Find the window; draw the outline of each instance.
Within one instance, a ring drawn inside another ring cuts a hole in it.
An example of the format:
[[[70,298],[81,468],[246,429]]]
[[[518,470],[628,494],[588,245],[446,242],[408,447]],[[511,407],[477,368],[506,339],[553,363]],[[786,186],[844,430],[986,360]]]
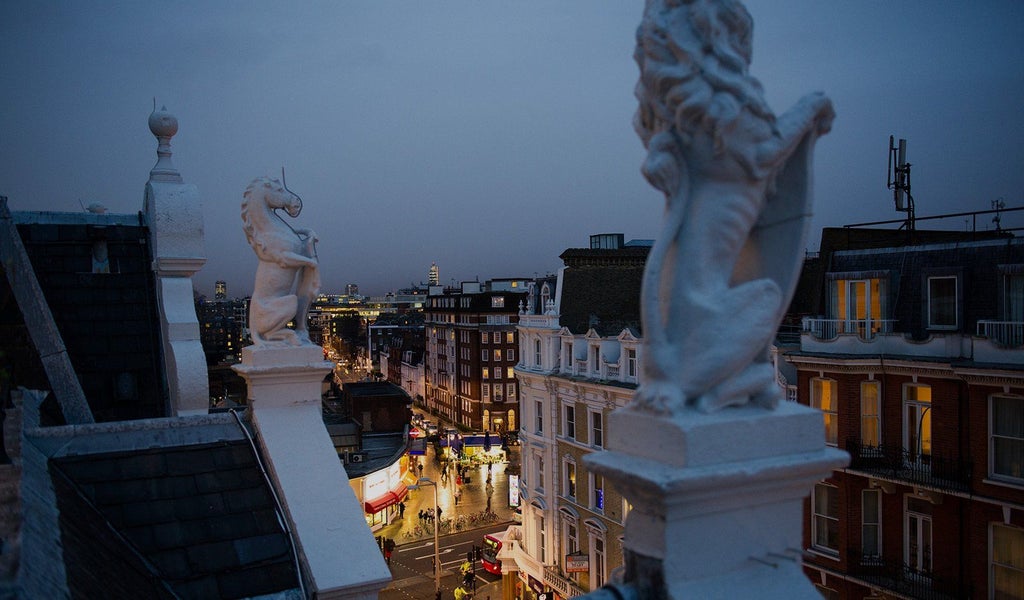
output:
[[[826,444],[836,446],[838,442],[837,395],[837,381],[829,379],[815,378],[811,380],[811,406],[822,411],[824,420]]]
[[[508,349],[506,354],[508,362],[514,362],[515,360],[515,350],[513,349]]]
[[[600,371],[600,347],[594,344],[591,348],[590,371],[595,374],[598,374]]]
[[[543,403],[540,401],[535,401],[535,427],[536,433],[543,433]]]
[[[1024,598],[1024,529],[997,524],[993,524],[991,532],[991,598],[999,599]]]
[[[482,374],[482,379],[488,379],[490,376],[490,369],[487,367],[483,367],[481,372]]]
[[[537,462],[536,460],[537,468],[537,475],[536,479],[537,483],[537,488],[543,490],[544,486],[544,459],[543,454],[536,454]]]
[[[989,429],[990,433],[989,448],[991,473],[993,477],[1024,480],[1024,398],[1019,396],[991,396],[990,403],[990,418]]]
[[[578,528],[577,521],[573,518],[566,516],[564,519],[564,535],[563,546],[566,554],[570,554],[578,551],[579,547],[578,542]]]
[[[838,555],[839,548],[838,493],[838,488],[827,484],[820,483],[815,485],[812,500],[812,546],[816,549],[834,555]]]
[[[514,367],[510,366],[506,368],[506,378],[509,379],[513,379],[515,378]]]
[[[590,505],[591,508],[597,511],[604,511],[604,486],[603,477],[600,475],[595,473],[591,473],[591,482]]]
[[[481,394],[482,398],[486,400],[490,397],[490,385],[485,383],[481,385]]]
[[[880,385],[878,381],[863,381],[860,386],[861,434],[861,446],[876,448],[880,446]]]
[[[501,367],[494,367],[494,368],[492,372],[492,378],[495,379],[500,379],[502,374],[502,370]]]
[[[493,385],[493,401],[499,403],[503,401],[503,388],[504,388],[503,384],[498,383]]]
[[[490,360],[489,354],[489,350],[485,349],[484,348],[481,352],[481,360],[486,362]],[[498,351],[499,350],[496,350],[496,356]]]
[[[511,331],[507,331],[509,332],[506,332],[506,343],[511,344],[515,343],[515,333]]]
[[[541,351],[542,347],[541,339],[535,339],[534,342],[534,366],[538,367],[542,366],[542,355]]]
[[[497,331],[496,331],[494,332],[493,333],[493,343],[498,344],[502,343],[501,342],[501,332]]]
[[[494,361],[498,362],[502,361],[502,350],[500,349],[495,349],[493,355]]]
[[[517,394],[516,393],[516,385],[513,381],[513,383],[508,383],[506,387],[507,391],[507,397],[510,401],[516,399]]]
[[[928,295],[928,327],[933,328],[956,329],[958,325],[957,312],[957,278],[953,276],[944,276],[942,277],[929,277],[927,281]]]
[[[864,489],[862,493],[862,556],[867,557],[877,558],[881,557],[881,490],[875,489]]]
[[[857,333],[860,337],[868,339],[883,329],[884,325],[882,321],[886,318],[886,280],[881,278],[872,278],[854,279],[836,279],[832,286],[832,317],[840,321],[836,333]]]
[[[906,500],[907,506],[905,524],[904,562],[907,569],[922,574],[927,574],[931,572],[932,564],[932,529],[931,504],[924,500],[907,495]]]
[[[568,460],[564,462],[564,486],[565,496],[571,498],[576,498],[576,464],[573,462]]]
[[[592,577],[594,582],[591,589],[596,589],[604,585],[606,579],[605,570],[605,546],[604,539],[596,536],[592,536],[592,544],[593,552],[592,567],[593,573]]]
[[[627,364],[627,376],[631,378],[637,377],[637,353],[636,349],[631,349],[626,350]]]
[[[600,412],[591,412],[591,429],[590,442],[592,446],[599,447],[603,447],[603,414]]]
[[[569,404],[564,407],[563,416],[564,414],[562,433],[565,438],[571,439],[575,439],[575,405]]]
[[[541,513],[537,519],[537,538],[538,546],[536,555],[542,565],[546,562],[545,521]]]
[[[931,389],[929,385],[913,384],[907,384],[904,388],[904,428],[903,435],[904,447],[911,460],[920,462],[930,457],[932,444],[931,435]]]
[[[486,332],[482,332],[480,338],[481,336],[481,343],[483,344],[487,344],[489,340],[489,334]]]
[[[505,298],[501,296],[495,296],[491,298],[491,308],[504,308],[505,304]]]

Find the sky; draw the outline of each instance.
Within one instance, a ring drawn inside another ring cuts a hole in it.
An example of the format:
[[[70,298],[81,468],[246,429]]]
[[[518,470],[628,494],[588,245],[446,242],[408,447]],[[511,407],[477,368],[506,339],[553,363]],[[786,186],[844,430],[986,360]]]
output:
[[[211,296],[215,280],[226,280],[230,297],[250,294],[257,260],[244,239],[239,215],[242,193],[252,179],[286,170],[288,187],[304,198],[304,212],[292,223],[318,232],[323,292],[334,293],[353,283],[372,296],[425,281],[430,264],[438,263],[442,283],[555,273],[565,248],[586,246],[592,233],[620,232],[628,239],[653,239],[660,225],[665,200],[639,174],[645,152],[632,126],[638,70],[631,57],[644,4],[638,0],[553,0],[404,2],[386,0],[309,3],[190,1],[172,3],[0,1],[0,190],[13,210],[79,211],[96,201],[118,214],[141,211],[145,183],[156,160],[156,142],[146,124],[155,99],[180,121],[171,144],[175,166],[202,196],[208,262],[194,279],[198,292]],[[1009,208],[1024,206],[1024,1],[892,1],[750,0],[745,3],[755,21],[752,74],[762,82],[769,105],[779,115],[806,93],[820,90],[832,97],[837,115],[832,132],[818,143],[814,160],[815,212],[807,250],[816,250],[821,227],[901,218],[885,185],[889,135],[907,139],[917,217],[988,209],[999,199]],[[972,224],[958,217],[917,224],[955,230]],[[1003,226],[1024,226],[1024,212],[1004,216]],[[977,217],[978,229],[992,228],[991,214]]]

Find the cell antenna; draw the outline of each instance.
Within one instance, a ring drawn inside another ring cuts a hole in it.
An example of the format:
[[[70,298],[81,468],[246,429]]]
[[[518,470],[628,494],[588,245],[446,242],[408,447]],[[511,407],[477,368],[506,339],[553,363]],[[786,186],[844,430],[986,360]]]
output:
[[[896,210],[907,213],[907,220],[905,224],[908,230],[915,230],[915,219],[914,202],[911,192],[911,183],[910,178],[911,164],[906,161],[907,153],[907,139],[899,139],[898,145],[893,135],[889,137],[889,154],[887,174],[887,188],[893,191],[893,197]]]

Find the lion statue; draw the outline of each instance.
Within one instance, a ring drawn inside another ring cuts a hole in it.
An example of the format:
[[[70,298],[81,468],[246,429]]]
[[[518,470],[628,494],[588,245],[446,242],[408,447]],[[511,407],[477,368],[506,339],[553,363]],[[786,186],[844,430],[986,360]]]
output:
[[[261,177],[254,180],[244,192],[241,213],[246,238],[259,260],[250,307],[250,332],[255,345],[277,344],[296,346],[310,343],[307,326],[307,313],[320,288],[319,268],[315,245],[318,239],[311,229],[295,229],[275,211],[282,209],[292,218],[298,217],[302,208],[302,199],[290,191],[278,180]],[[294,331],[287,327],[289,322],[294,322]]]
[[[764,101],[762,85],[748,73],[752,52],[752,19],[744,7],[735,0],[648,0],[638,33],[635,59],[641,70],[636,92],[639,103],[634,126],[649,153],[641,170],[651,184],[666,195],[666,219],[647,260],[641,296],[644,342],[642,381],[632,408],[670,414],[689,407],[708,412],[747,402],[774,408],[779,397],[767,351],[796,287],[810,215],[810,163],[815,140],[830,129],[834,114],[830,100],[820,93],[809,94],[777,119]]]

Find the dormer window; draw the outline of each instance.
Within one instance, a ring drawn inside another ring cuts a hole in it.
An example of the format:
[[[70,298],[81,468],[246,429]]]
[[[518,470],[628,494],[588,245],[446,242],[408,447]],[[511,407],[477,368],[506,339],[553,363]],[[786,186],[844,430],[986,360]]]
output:
[[[956,275],[934,276],[927,278],[928,307],[928,327],[934,329],[958,329],[958,284]]]
[[[857,333],[862,339],[872,339],[876,333],[891,332],[891,324],[886,321],[888,317],[887,286],[887,279],[872,273],[844,273],[835,275],[831,287],[831,318],[837,321],[835,333]]]

